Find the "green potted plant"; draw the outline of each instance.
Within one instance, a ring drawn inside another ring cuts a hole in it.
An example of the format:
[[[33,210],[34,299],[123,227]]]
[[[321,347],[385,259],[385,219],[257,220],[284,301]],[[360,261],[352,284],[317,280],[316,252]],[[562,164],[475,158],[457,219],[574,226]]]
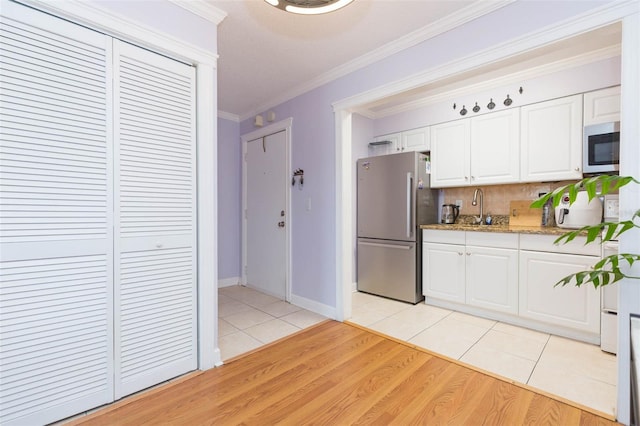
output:
[[[622,187],[630,183],[640,184],[640,181],[628,176],[618,176],[601,175],[583,179],[575,183],[560,187],[536,200],[531,204],[531,208],[541,208],[550,200],[554,208],[559,204],[563,195],[568,193],[570,205],[576,200],[578,191],[586,190],[590,201],[595,197],[617,191]],[[640,254],[619,253],[605,257],[594,265],[591,270],[578,272],[567,276],[558,281],[555,285],[565,286],[575,280],[575,285],[579,287],[584,284],[591,283],[596,287],[611,284],[625,278],[640,279],[640,277],[627,275],[620,269],[626,264],[632,266],[634,262],[640,261]],[[621,234],[633,228],[640,228],[635,222],[635,218],[640,218],[640,209],[633,214],[630,220],[614,222],[604,222],[565,233],[555,240],[555,244],[564,244],[570,242],[580,235],[586,235],[586,244],[594,242],[598,237],[602,237],[601,242],[606,242],[616,238]]]

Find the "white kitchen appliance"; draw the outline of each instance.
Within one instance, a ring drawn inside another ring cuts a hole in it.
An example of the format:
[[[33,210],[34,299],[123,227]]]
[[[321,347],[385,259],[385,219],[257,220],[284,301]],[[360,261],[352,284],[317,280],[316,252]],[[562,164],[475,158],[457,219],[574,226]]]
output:
[[[611,284],[602,287],[601,308],[601,350],[616,354],[617,352],[617,334],[618,329],[617,324],[618,288],[618,284]],[[618,221],[618,194],[604,196],[605,213],[604,222]],[[618,241],[609,241],[602,244],[602,256],[604,257],[618,253]]]
[[[608,123],[597,124],[584,127],[583,152],[583,173],[607,173],[619,171],[620,122],[610,122]]]
[[[577,193],[576,201],[570,205],[569,193],[565,193],[562,198],[559,204],[555,209],[555,218],[557,226],[561,228],[570,228],[577,229],[586,226],[596,225],[602,221],[603,209],[603,204],[599,197],[595,197],[589,202],[587,191],[581,191]]]

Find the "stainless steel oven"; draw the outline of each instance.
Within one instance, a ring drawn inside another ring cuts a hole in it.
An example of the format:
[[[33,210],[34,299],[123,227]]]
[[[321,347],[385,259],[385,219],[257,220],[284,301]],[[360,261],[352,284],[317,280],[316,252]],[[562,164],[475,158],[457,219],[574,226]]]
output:
[[[584,127],[583,152],[583,173],[604,173],[617,172],[619,168],[620,122],[608,122]]]

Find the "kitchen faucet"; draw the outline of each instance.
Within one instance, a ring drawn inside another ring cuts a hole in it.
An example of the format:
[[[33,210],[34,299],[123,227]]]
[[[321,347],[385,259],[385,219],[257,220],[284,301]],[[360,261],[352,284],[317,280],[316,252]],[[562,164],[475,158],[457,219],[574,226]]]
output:
[[[483,223],[483,192],[480,188],[476,188],[473,195],[472,204],[474,206],[478,205],[477,199],[478,195],[479,192],[480,196],[480,213],[479,217],[474,217],[474,218],[478,224],[482,225]]]

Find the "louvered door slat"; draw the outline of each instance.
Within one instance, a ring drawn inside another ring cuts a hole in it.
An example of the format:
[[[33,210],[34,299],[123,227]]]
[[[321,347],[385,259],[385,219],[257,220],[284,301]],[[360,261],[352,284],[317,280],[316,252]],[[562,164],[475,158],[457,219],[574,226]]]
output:
[[[170,138],[166,138],[166,142],[163,138],[158,138],[151,142],[145,142],[145,135],[131,134],[121,131],[121,135],[126,137],[128,142],[127,146],[122,148],[124,152],[125,150],[147,154],[148,153],[153,155],[147,156],[145,154],[145,158],[154,158],[153,153],[166,159],[167,155],[177,154],[177,157],[175,161],[176,164],[183,164],[187,162],[181,161],[179,157],[182,157],[190,152],[190,148],[188,145],[182,146],[176,144],[174,140]]]
[[[11,2],[3,2],[0,22],[0,281],[0,424],[42,424],[54,421],[111,401],[113,397],[113,354],[112,283],[113,279],[112,224],[112,162],[110,152],[110,71],[107,65],[111,47],[110,40],[103,35]]]
[[[116,148],[115,152],[116,172],[116,261],[115,276],[116,318],[116,397],[120,397],[197,368],[196,347],[195,196],[194,76],[192,67],[123,43],[114,45],[115,63],[115,94],[118,101],[115,110]]]

